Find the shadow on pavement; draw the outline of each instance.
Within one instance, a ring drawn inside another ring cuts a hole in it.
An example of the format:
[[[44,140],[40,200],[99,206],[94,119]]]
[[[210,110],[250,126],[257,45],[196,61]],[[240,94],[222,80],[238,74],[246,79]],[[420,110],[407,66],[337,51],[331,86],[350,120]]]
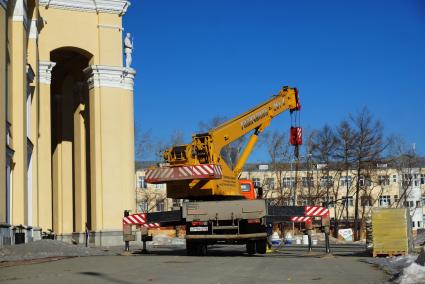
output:
[[[87,271],[85,272],[79,272],[78,274],[84,275],[86,276],[90,276],[98,278],[102,280],[102,282],[120,283],[123,284],[132,284],[133,282],[124,281],[124,280],[117,278],[111,277],[103,273]]]

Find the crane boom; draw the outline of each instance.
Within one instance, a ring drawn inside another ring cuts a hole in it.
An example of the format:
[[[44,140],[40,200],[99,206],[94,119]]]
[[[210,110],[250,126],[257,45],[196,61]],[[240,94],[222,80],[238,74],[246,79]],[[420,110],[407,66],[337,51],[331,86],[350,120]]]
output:
[[[299,105],[297,89],[284,86],[278,93],[265,102],[230,120],[218,126],[206,133],[192,135],[192,143],[173,147],[164,151],[163,156],[167,163],[167,167],[152,169],[147,173],[147,183],[167,183],[167,198],[176,198],[204,200],[233,198],[243,196],[239,185],[238,178],[245,164],[257,141],[258,137],[276,116],[287,110],[293,111],[299,109]],[[221,156],[221,150],[227,145],[253,131],[233,170]]]

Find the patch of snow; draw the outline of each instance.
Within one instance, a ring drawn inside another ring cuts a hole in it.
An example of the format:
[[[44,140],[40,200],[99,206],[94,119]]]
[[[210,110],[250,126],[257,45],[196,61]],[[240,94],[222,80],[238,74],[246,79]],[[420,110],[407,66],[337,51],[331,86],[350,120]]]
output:
[[[425,267],[413,262],[408,267],[404,268],[401,276],[399,279],[399,283],[402,284],[421,284],[425,283]]]

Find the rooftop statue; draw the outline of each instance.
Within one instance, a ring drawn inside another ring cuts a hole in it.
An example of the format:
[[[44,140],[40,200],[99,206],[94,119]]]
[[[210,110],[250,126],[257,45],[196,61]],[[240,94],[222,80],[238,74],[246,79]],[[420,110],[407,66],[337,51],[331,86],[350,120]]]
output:
[[[130,33],[127,33],[125,38],[124,41],[124,51],[126,58],[126,67],[129,68],[130,68],[132,61],[133,44],[133,40]]]

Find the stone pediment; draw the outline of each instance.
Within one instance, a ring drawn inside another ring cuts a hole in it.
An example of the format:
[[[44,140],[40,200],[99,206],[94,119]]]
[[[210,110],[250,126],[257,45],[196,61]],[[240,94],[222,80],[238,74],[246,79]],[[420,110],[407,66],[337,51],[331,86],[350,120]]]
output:
[[[120,15],[124,15],[130,5],[130,1],[124,0],[40,0],[39,2],[40,6],[48,8],[53,8],[70,10],[90,12],[103,13],[111,13]]]

